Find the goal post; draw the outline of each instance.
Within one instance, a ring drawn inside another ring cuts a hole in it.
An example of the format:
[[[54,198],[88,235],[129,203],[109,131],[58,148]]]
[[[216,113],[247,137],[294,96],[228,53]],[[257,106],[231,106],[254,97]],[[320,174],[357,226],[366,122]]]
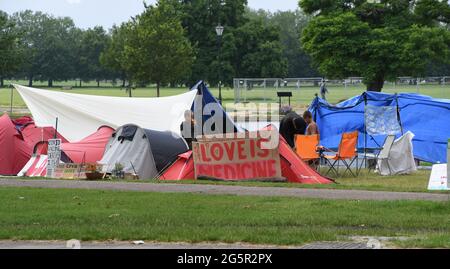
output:
[[[245,103],[253,101],[267,101],[273,99],[273,95],[280,90],[288,90],[292,91],[299,90],[303,87],[308,87],[319,86],[322,78],[250,78],[236,78],[233,80],[235,103]]]

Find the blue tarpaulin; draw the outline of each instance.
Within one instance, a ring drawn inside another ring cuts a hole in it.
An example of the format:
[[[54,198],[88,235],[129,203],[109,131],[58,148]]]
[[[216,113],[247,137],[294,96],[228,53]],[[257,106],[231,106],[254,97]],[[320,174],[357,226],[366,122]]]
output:
[[[206,122],[217,113],[222,113],[223,117],[224,126],[223,130],[227,131],[225,127],[227,127],[236,132],[240,131],[240,129],[229,116],[220,104],[220,103],[212,94],[209,90],[205,83],[203,81],[199,81],[191,90],[198,90],[198,94],[202,96],[202,112],[208,104],[219,104],[218,108],[222,111],[214,111],[209,115],[203,115],[203,125]],[[195,107],[196,103],[195,101],[191,110],[195,112]],[[203,114],[207,114],[209,113],[205,113]]]
[[[386,136],[376,136],[364,135],[366,130],[364,113],[366,106],[388,107],[389,106],[398,108],[398,112],[397,119],[401,125],[404,134],[409,130],[416,135],[413,141],[414,152],[415,158],[424,161],[434,163],[447,163],[447,143],[450,136],[450,100],[446,99],[437,99],[422,95],[416,94],[389,94],[373,92],[367,92],[336,105],[330,104],[326,101],[320,98],[316,98],[311,105],[309,109],[312,113],[319,127],[321,135],[321,144],[326,147],[331,148],[337,148],[343,133],[358,130],[360,134],[358,146],[359,149],[368,148],[378,148],[383,145]],[[401,132],[398,136],[402,136]]]

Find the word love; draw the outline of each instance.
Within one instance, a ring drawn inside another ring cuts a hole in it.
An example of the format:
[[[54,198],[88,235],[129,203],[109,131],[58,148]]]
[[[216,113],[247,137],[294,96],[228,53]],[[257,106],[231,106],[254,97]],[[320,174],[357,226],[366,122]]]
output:
[[[270,154],[270,150],[261,148],[262,143],[268,140],[259,139],[257,140],[242,140],[230,141],[207,143],[200,143],[198,150],[200,150],[201,162],[208,163],[216,161],[220,161],[231,162],[237,160],[245,160],[259,158],[267,158]]]
[[[227,139],[219,141],[204,139],[193,145],[193,150],[195,170],[197,178],[208,178],[226,180],[273,179],[277,179],[281,178],[281,172],[279,152],[277,147],[268,149],[263,146],[268,140],[260,137],[259,138]]]

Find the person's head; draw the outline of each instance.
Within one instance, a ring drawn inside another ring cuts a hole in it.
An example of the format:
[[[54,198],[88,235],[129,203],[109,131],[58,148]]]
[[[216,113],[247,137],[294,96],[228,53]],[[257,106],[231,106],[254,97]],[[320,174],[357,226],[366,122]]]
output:
[[[306,130],[307,125],[304,119],[300,117],[293,119],[293,123],[295,130],[296,133],[299,134],[304,134]]]
[[[309,111],[305,111],[303,115],[303,117],[306,123],[309,124],[313,121],[312,113]]]

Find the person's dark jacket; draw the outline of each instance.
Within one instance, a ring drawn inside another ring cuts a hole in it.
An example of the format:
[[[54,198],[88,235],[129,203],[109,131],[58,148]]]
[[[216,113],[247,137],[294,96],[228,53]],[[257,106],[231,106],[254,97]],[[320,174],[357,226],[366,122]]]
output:
[[[279,129],[280,134],[287,142],[292,148],[295,148],[295,135],[299,134],[301,135],[305,134],[306,129],[307,125],[303,118],[301,116],[294,112],[290,112],[281,120],[280,125],[280,131]],[[295,120],[295,125],[294,123]]]
[[[197,139],[195,131],[202,130],[201,126],[200,126],[195,122],[188,122],[184,121],[181,125],[180,128],[182,137],[184,138],[188,145],[190,150],[192,150],[192,143],[197,141]],[[197,135],[203,135],[203,132]],[[195,129],[198,128],[197,130]]]

